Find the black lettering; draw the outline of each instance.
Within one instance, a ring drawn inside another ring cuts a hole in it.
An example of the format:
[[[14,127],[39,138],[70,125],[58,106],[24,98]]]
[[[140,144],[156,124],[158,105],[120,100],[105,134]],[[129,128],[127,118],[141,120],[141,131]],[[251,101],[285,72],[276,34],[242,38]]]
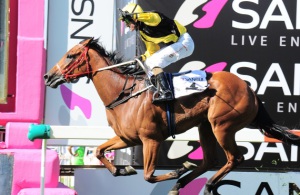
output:
[[[235,186],[239,188],[241,187],[241,186],[240,182],[232,180],[222,180],[216,184],[213,189],[213,194],[216,195],[220,195],[218,192],[218,188],[223,185],[230,185]]]
[[[86,22],[86,24],[73,33],[71,34],[71,38],[74,39],[86,39],[90,37],[88,36],[76,36],[79,32],[87,27],[92,24],[93,24],[93,20],[89,19],[71,19],[72,23],[73,21],[76,22]]]
[[[89,3],[90,1],[92,6],[91,9],[90,16],[92,16],[94,12],[94,1],[92,0],[82,0],[79,12],[75,11],[74,5],[76,0],[72,0],[71,9],[72,7],[72,12],[76,15],[81,15],[83,11],[85,2],[89,1]]]
[[[297,192],[295,193],[300,194],[300,190],[298,186],[294,183],[289,183],[289,195],[294,195],[293,191],[294,192]]]
[[[188,78],[188,77],[185,78],[183,77],[184,80],[189,81],[200,81],[204,80],[200,77],[196,77],[192,78],[193,77]]]
[[[256,193],[254,194],[257,195],[261,195],[263,190],[265,189],[267,191],[268,195],[274,195],[274,194],[271,189],[268,183],[266,182],[262,182],[259,187]]]

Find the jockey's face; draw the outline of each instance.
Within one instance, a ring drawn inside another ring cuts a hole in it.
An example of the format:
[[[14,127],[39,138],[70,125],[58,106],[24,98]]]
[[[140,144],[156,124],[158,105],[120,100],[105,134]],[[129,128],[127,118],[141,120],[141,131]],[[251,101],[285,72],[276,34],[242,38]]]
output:
[[[129,26],[130,31],[134,31],[136,27],[136,25],[130,22],[127,26],[128,28]]]

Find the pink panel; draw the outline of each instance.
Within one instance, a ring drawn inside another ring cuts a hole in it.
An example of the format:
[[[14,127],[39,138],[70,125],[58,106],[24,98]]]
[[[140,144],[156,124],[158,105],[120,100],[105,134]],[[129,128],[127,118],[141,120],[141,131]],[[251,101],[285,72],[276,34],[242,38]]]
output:
[[[40,123],[43,117],[44,105],[44,92],[45,88],[43,82],[43,75],[45,71],[45,65],[44,32],[44,1],[38,0],[19,0],[18,5],[18,29],[17,54],[16,101],[15,112],[0,112],[0,125],[10,121],[23,121]]]
[[[45,188],[44,191],[44,195],[77,195],[77,192],[75,190],[66,188]],[[22,189],[18,194],[19,195],[40,195],[41,190],[39,189],[41,188],[24,188],[26,189]]]
[[[35,149],[5,149],[0,151],[0,153],[8,154],[14,156],[13,179],[12,186],[12,195],[17,195],[20,190],[24,188],[39,188],[40,184],[41,150]],[[47,150],[47,155],[45,166],[46,166],[45,175],[45,188],[53,188],[58,186],[59,171],[60,169],[58,155],[56,151],[51,150]]]
[[[33,142],[29,140],[27,136],[28,132],[29,125],[33,123],[24,123],[18,122],[20,123],[14,122],[16,123],[8,122],[6,126],[5,141],[7,150],[8,149],[41,149],[42,144],[42,140],[41,139],[37,139],[33,141]]]
[[[19,0],[19,10],[18,16],[19,14],[18,31],[18,35],[20,36],[30,38],[28,37],[35,38],[43,38],[44,34],[44,2],[46,1],[40,0]]]

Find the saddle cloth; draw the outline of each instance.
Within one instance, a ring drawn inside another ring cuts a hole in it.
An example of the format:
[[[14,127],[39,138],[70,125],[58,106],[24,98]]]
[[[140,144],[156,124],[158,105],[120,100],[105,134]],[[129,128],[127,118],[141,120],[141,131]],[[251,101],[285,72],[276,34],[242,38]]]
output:
[[[203,92],[209,85],[206,79],[206,71],[200,70],[191,70],[193,71],[189,71],[181,73],[167,73],[172,75],[167,75],[168,79],[169,78],[169,82],[173,84],[174,85],[170,87],[173,88],[174,97],[177,98],[195,93]]]

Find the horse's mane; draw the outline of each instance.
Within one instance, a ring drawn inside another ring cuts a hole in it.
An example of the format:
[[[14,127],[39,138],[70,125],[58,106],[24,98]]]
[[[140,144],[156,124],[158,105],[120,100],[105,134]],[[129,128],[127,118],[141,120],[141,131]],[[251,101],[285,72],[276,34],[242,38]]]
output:
[[[99,41],[99,38],[92,40],[89,44],[89,46],[90,48],[95,50],[96,51],[102,56],[108,59],[112,64],[112,65],[121,63],[124,61],[123,56],[118,53],[120,52],[114,51],[110,51],[112,52],[107,51],[104,47]],[[118,72],[122,74],[127,74],[131,75],[144,74],[144,72],[140,67],[136,65],[135,67],[128,65],[130,66],[121,66],[115,69],[120,70],[116,72]]]
[[[96,51],[102,56],[109,59],[112,63],[112,64],[116,64],[124,62],[123,61],[123,56],[118,56],[118,52],[116,51],[112,51],[110,52],[105,49],[103,45],[99,42],[99,38],[92,40],[92,42],[90,42],[89,47],[95,50]]]

